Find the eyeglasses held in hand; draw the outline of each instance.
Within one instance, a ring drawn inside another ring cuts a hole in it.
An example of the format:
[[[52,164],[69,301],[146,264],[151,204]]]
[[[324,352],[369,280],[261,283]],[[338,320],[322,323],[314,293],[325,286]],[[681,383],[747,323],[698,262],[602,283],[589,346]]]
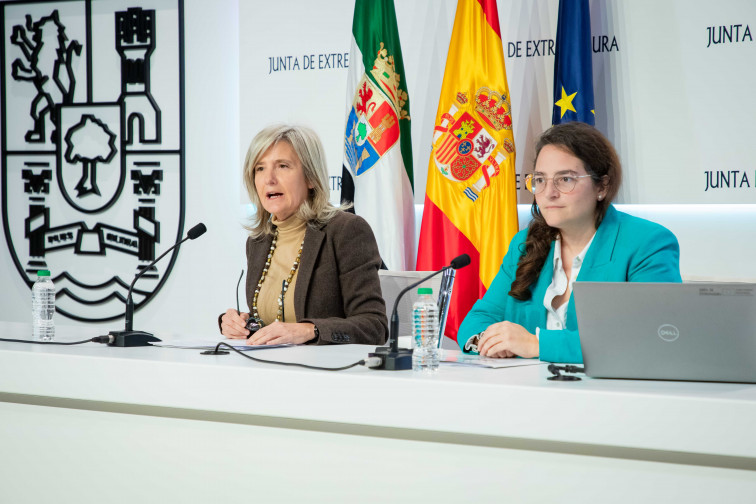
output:
[[[250,331],[248,336],[250,336],[256,332],[262,327],[262,322],[250,316],[245,325],[246,329]],[[237,313],[240,313],[239,290],[240,284],[244,274],[244,269],[242,269],[239,278],[237,282],[236,291],[236,305]]]
[[[562,193],[569,193],[575,189],[578,179],[592,177],[591,175],[576,175],[570,172],[558,173],[553,177],[549,178],[539,174],[528,174],[525,178],[525,185],[528,191],[534,194],[539,194],[545,189],[549,180],[551,180],[557,190]]]
[[[280,299],[279,304],[280,304],[281,312],[281,322],[285,321],[284,307],[285,301],[285,294],[287,290],[287,282],[285,278],[282,282],[282,287]]]
[[[237,313],[240,313],[239,291],[240,284],[244,274],[244,269],[242,269],[239,278],[237,282],[236,291],[236,307]]]

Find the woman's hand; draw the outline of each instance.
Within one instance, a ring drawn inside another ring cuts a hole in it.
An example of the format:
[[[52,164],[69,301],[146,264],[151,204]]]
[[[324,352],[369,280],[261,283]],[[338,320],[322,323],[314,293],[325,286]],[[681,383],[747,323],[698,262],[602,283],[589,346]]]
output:
[[[221,332],[226,338],[233,339],[241,339],[249,337],[249,331],[246,327],[246,323],[249,318],[249,313],[240,313],[233,309],[228,309],[222,317],[221,320]]]
[[[530,333],[521,325],[505,321],[499,323],[493,324],[486,329],[481,336],[477,345],[480,356],[499,358],[506,358],[518,356],[526,358],[539,357],[539,342],[535,335]]]
[[[290,343],[293,344],[302,344],[315,338],[314,324],[310,323],[285,323],[277,321],[263,327],[249,337],[248,342],[251,345],[278,344]]]

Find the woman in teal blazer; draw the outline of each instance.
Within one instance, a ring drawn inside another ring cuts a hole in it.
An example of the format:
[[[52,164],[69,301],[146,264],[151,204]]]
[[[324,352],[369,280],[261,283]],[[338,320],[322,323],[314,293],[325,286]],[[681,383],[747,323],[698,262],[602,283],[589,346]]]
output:
[[[482,299],[476,302],[459,329],[458,342],[463,350],[491,357],[539,357],[544,361],[578,363],[583,362],[571,289],[572,281],[641,282],[680,282],[678,242],[674,235],[661,225],[617,211],[610,203],[617,193],[621,180],[621,167],[614,148],[595,128],[581,123],[567,123],[550,128],[542,135],[536,147],[535,173],[526,177],[526,185],[534,193],[533,220],[527,229],[520,232],[513,238],[499,272]]]

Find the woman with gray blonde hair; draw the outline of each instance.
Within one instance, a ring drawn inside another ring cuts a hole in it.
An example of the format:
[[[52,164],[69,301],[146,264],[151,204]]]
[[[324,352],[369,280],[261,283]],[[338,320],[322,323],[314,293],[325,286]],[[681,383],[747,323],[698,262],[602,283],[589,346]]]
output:
[[[250,344],[310,343],[314,344],[343,343],[382,344],[387,338],[387,320],[378,276],[381,260],[372,230],[364,219],[344,211],[347,207],[334,207],[329,200],[328,177],[323,147],[316,133],[309,128],[293,125],[274,125],[261,130],[251,142],[244,164],[244,180],[250,199],[258,209],[250,226],[246,249],[248,262],[246,288],[249,313],[240,313],[230,308],[218,319],[222,334],[228,338],[248,338]]]

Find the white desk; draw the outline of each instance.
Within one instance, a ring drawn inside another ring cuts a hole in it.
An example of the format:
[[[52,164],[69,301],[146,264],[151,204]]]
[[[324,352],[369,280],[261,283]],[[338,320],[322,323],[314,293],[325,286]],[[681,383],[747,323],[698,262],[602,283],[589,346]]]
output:
[[[335,373],[253,363],[237,355],[201,356],[199,351],[157,348],[115,348],[94,344],[66,347],[0,343],[0,502],[394,502],[540,502],[548,499],[625,502],[744,502],[756,495],[756,385],[598,380],[550,383],[545,365],[495,370],[443,366],[436,377],[417,377],[410,372],[375,371],[360,367]],[[344,365],[364,357],[373,347],[353,346],[275,348],[254,353],[262,357],[330,366]],[[97,330],[58,328],[59,341],[97,336]],[[2,337],[25,337],[29,326],[0,323]],[[396,484],[388,486],[390,472],[396,475]]]

